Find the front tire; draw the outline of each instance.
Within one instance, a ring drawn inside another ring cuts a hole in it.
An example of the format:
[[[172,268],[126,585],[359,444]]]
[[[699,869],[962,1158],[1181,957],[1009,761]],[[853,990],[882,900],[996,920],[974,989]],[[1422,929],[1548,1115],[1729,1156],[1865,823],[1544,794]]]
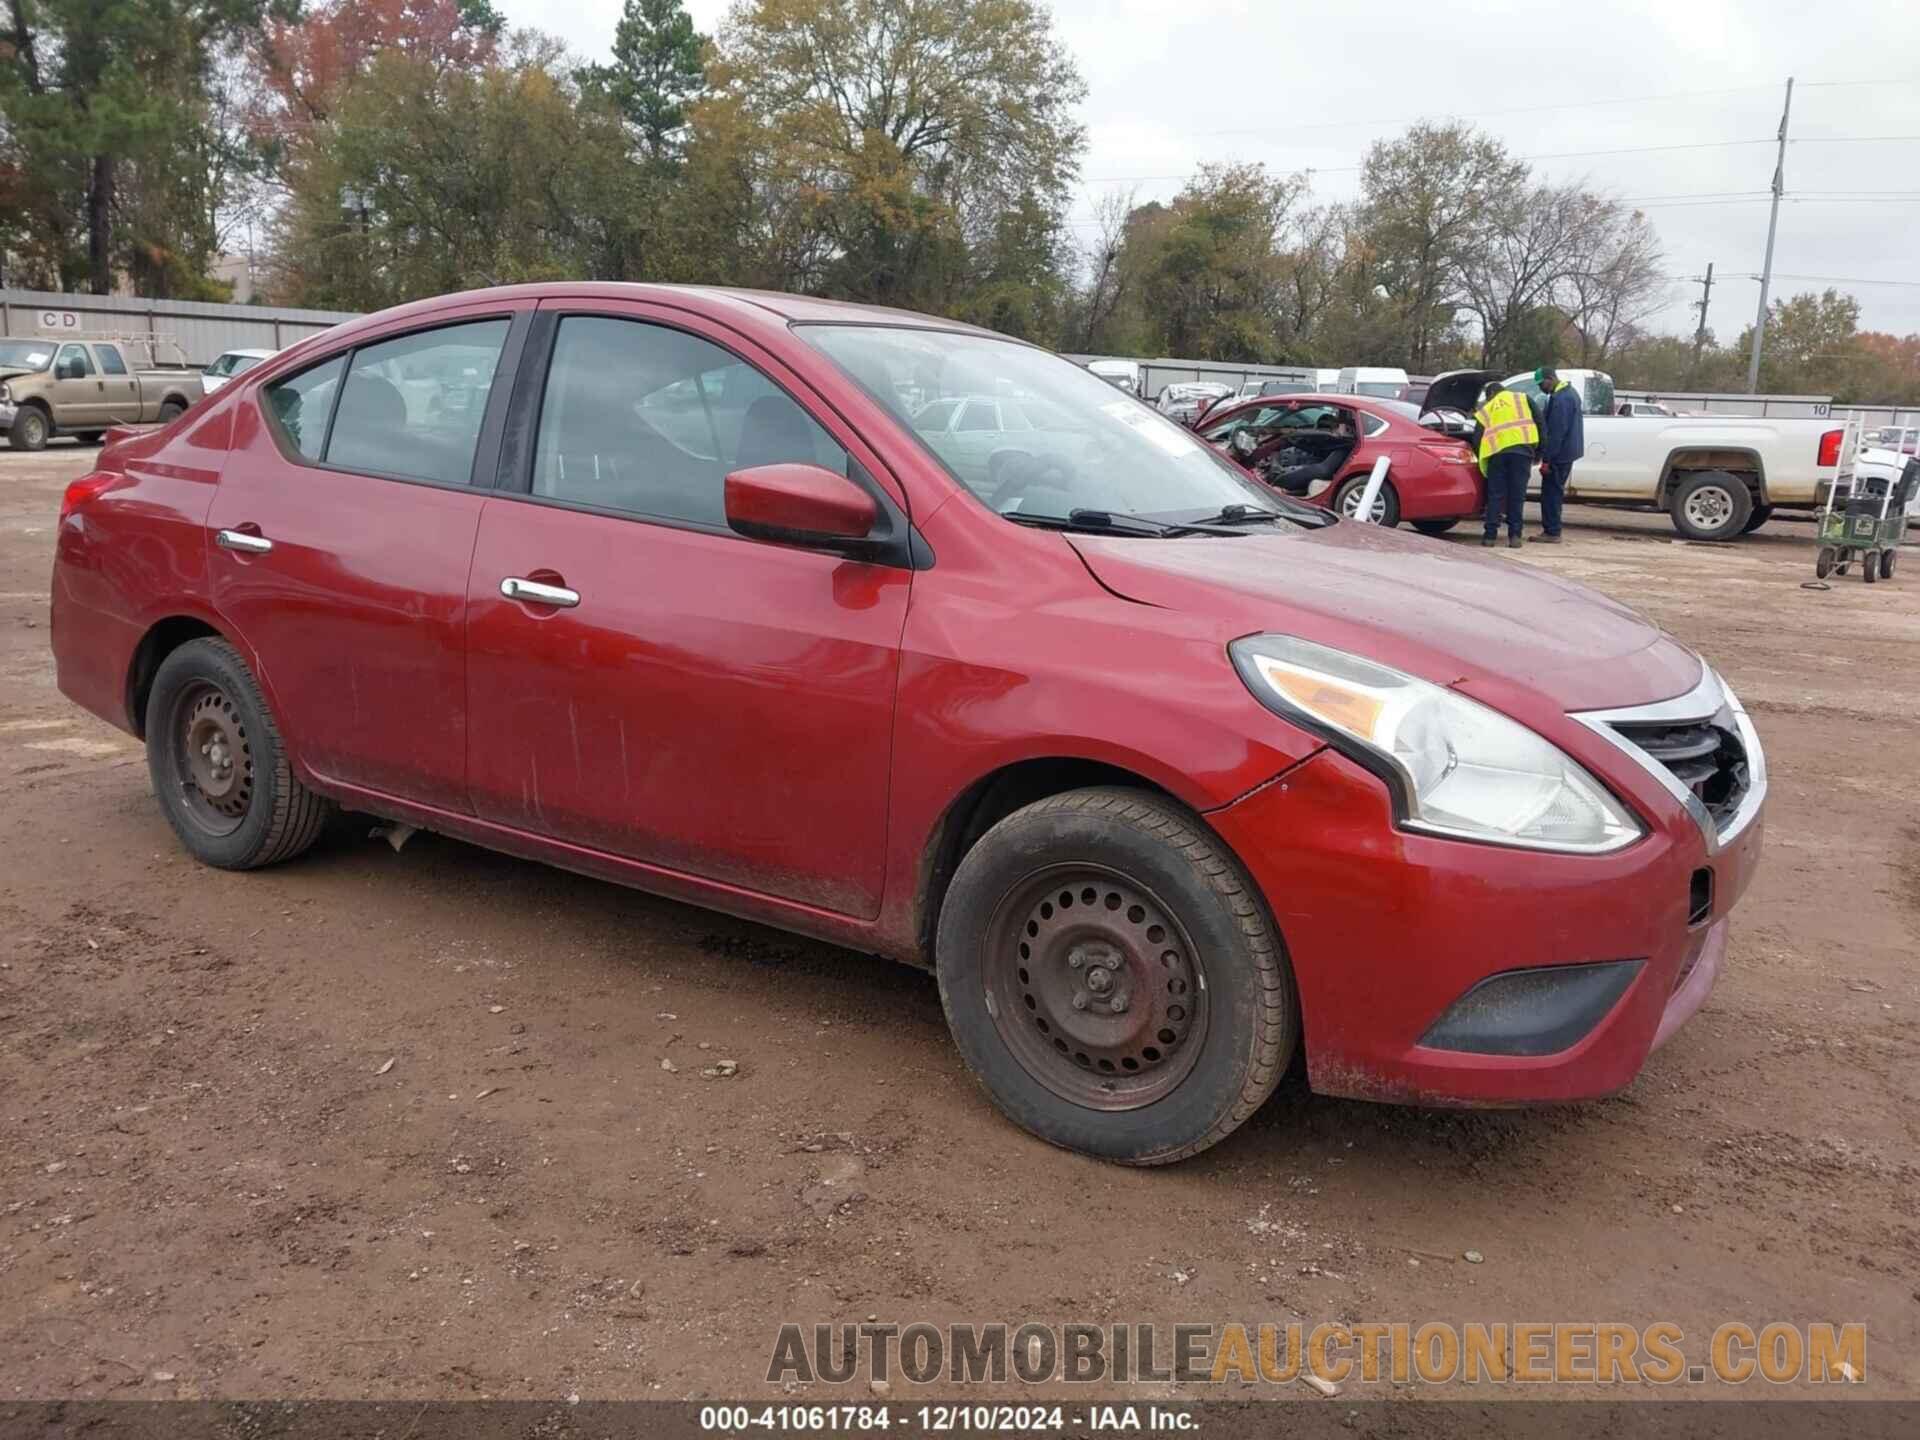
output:
[[[198,639],[174,649],[159,666],[147,704],[145,726],[150,775],[163,812],[188,852],[205,864],[224,869],[252,869],[294,858],[315,843],[332,811],[331,803],[308,789],[293,775],[284,745],[260,689],[241,655],[223,640]]]
[[[1709,471],[1690,475],[1674,489],[1669,502],[1670,517],[1677,531],[1686,539],[1708,542],[1731,541],[1744,532],[1753,512],[1754,498],[1742,480],[1727,471]]]
[[[1252,880],[1199,818],[1169,799],[1141,790],[1104,787],[1071,791],[1036,802],[1000,821],[963,857],[941,910],[935,964],[944,1008],[957,1046],[983,1087],[1008,1117],[1049,1143],[1119,1163],[1145,1165],[1173,1162],[1210,1147],[1244,1122],[1274,1090],[1299,1037],[1294,984],[1284,949]]]
[[[1399,524],[1400,505],[1391,480],[1384,481],[1373,507],[1372,523],[1384,529],[1393,529]],[[1364,474],[1352,477],[1340,485],[1334,496],[1333,507],[1344,519],[1356,519],[1359,502],[1364,492],[1368,479]]]
[[[1459,522],[1457,518],[1451,519],[1439,519],[1417,520],[1411,522],[1414,529],[1422,535],[1436,537],[1444,534],[1455,528]]]
[[[44,449],[52,433],[51,423],[47,415],[35,405],[23,405],[16,415],[9,432],[9,445],[16,450],[36,452]]]

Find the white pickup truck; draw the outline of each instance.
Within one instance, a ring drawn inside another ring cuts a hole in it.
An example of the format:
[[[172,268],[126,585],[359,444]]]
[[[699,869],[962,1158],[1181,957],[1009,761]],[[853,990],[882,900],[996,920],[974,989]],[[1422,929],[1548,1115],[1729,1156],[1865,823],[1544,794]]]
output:
[[[1616,415],[1613,380],[1605,371],[1562,368],[1560,375],[1583,399],[1585,454],[1573,467],[1567,498],[1583,502],[1665,510],[1682,537],[1723,542],[1758,529],[1778,509],[1815,509],[1837,478],[1851,475],[1856,431],[1834,420],[1724,415],[1669,417]],[[1484,371],[1457,371],[1435,379],[1425,404],[1429,410],[1473,410],[1459,398],[1498,376]],[[1539,405],[1542,397],[1530,371],[1504,379]]]

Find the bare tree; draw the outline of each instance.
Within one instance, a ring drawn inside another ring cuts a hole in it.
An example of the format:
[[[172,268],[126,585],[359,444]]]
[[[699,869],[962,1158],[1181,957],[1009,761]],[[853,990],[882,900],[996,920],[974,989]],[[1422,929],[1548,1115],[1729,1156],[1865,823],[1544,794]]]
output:
[[[1086,302],[1084,333],[1081,338],[1082,348],[1089,351],[1094,348],[1096,335],[1118,309],[1124,294],[1126,276],[1120,263],[1128,219],[1136,207],[1138,188],[1116,189],[1104,191],[1095,204],[1095,234],[1089,245],[1090,279]]]
[[[1614,199],[1589,195],[1579,230],[1579,258],[1565,280],[1566,307],[1579,332],[1581,365],[1586,366],[1605,360],[1618,346],[1630,342],[1641,324],[1664,305],[1670,292],[1657,236],[1642,212],[1624,210]]]

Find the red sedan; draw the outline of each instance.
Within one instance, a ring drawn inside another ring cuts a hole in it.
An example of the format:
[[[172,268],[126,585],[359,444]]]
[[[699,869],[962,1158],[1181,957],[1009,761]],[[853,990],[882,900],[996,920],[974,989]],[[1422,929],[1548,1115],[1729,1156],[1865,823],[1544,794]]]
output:
[[[1484,481],[1466,441],[1420,423],[1421,410],[1406,402],[1358,396],[1309,394],[1251,399],[1205,413],[1197,428],[1202,437],[1261,479],[1307,501],[1353,517],[1374,462],[1384,454],[1390,459],[1389,475],[1374,505],[1373,521],[1391,529],[1404,519],[1423,534],[1438,535],[1484,511]]]
[[[290,860],[317,842],[336,808],[373,814],[932,969],[958,1049],[998,1106],[1045,1140],[1126,1163],[1170,1162],[1218,1142],[1264,1103],[1299,1048],[1321,1092],[1427,1102],[1559,1101],[1617,1091],[1708,993],[1761,844],[1765,761],[1746,713],[1704,661],[1619,604],[1506,558],[1426,545],[1286,499],[1153,410],[1045,351],[945,320],[769,294],[581,283],[458,294],[350,321],[266,361],[161,430],[114,436],[60,506],[50,632],[62,691],[145,741],[158,805],[191,855],[232,871]]]

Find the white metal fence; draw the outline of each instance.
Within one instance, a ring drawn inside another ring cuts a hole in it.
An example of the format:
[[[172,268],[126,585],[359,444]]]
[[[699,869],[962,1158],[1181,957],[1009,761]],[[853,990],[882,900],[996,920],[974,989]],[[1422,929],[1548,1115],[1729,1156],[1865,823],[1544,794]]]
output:
[[[167,336],[178,344],[190,364],[204,366],[229,349],[279,349],[355,316],[351,313],[241,305],[0,289],[0,337],[134,332]]]

